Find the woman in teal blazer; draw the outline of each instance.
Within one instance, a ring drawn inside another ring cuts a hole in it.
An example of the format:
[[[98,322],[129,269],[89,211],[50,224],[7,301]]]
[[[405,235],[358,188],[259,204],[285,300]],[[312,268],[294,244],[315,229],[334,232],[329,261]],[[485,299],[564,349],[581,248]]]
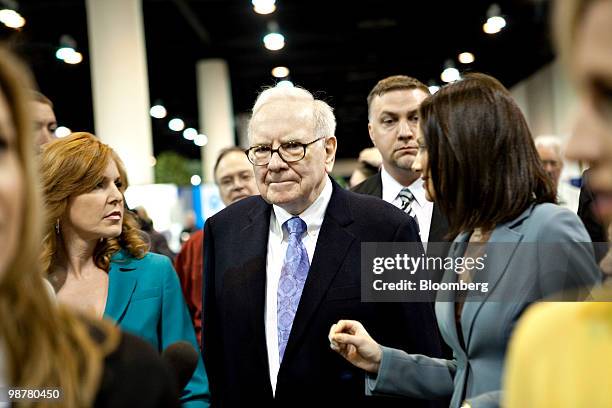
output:
[[[172,266],[170,259],[162,255],[148,253],[141,259],[136,259],[123,250],[113,256],[110,262],[108,296],[104,316],[113,320],[124,330],[140,337],[152,344],[160,353],[170,345],[181,340],[190,342],[196,350],[199,350],[192,324],[177,275]],[[208,392],[208,382],[201,356],[194,374],[181,395],[182,408],[208,407]]]
[[[93,135],[86,133],[75,133],[70,136],[47,144],[41,155],[40,170],[45,201],[45,231],[41,261],[48,278],[54,288],[59,302],[99,318],[107,317],[113,320],[123,329],[144,339],[154,346],[160,353],[173,343],[182,340],[190,343],[199,351],[193,327],[177,276],[168,258],[150,253],[133,215],[125,209],[124,191],[127,187],[127,176],[124,166],[115,152]],[[210,400],[207,378],[201,356],[194,374],[182,392],[181,399],[184,408],[207,408]]]

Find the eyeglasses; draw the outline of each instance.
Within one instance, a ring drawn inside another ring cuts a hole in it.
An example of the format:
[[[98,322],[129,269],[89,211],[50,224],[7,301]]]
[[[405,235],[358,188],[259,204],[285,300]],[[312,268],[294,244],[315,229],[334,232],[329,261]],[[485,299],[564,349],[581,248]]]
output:
[[[249,161],[256,166],[266,166],[271,160],[273,153],[278,153],[281,159],[287,163],[292,163],[302,160],[305,156],[307,147],[312,144],[320,140],[324,139],[324,137],[320,137],[308,143],[302,143],[293,141],[291,142],[281,144],[277,149],[272,149],[271,145],[258,145],[251,147],[245,151]]]

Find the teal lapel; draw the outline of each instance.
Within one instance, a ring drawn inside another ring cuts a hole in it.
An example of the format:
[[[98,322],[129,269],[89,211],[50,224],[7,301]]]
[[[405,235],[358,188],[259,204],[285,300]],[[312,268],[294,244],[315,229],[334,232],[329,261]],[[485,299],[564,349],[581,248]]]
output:
[[[116,322],[120,323],[130,302],[136,286],[136,280],[132,273],[136,268],[136,264],[132,262],[133,258],[129,257],[125,252],[122,251],[112,256],[109,273],[109,286],[106,305],[104,315],[110,318]]]

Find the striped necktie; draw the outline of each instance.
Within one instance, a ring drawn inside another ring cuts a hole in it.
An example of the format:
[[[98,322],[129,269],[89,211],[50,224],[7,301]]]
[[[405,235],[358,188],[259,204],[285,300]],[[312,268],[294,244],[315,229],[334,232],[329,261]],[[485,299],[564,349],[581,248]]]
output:
[[[400,205],[400,209],[406,213],[410,216],[414,218],[418,229],[418,220],[415,212],[412,206],[415,200],[414,194],[410,191],[408,187],[404,187],[399,193],[398,197],[401,201]]]

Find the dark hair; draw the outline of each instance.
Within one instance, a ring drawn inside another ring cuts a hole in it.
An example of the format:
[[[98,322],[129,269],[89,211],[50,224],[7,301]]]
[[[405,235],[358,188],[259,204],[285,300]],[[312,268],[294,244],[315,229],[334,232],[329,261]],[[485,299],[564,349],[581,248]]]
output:
[[[449,221],[449,237],[477,228],[489,230],[500,224],[514,219],[533,203],[555,202],[554,186],[543,169],[527,124],[520,110],[505,87],[496,79],[484,74],[473,73],[467,75],[461,80],[441,88],[437,93],[425,99],[420,106],[420,124],[428,154],[428,163],[437,203]]]
[[[396,90],[405,90],[420,89],[429,95],[430,93],[429,88],[419,80],[405,75],[394,75],[380,80],[373,88],[370,92],[367,98],[368,110],[368,114],[370,114],[372,100],[377,96],[381,96],[386,93]]]
[[[245,155],[245,151],[241,148],[236,146],[231,146],[233,147],[228,147],[221,150],[218,155],[213,169],[213,175],[216,180],[216,172],[222,158],[226,156],[228,154],[232,152],[239,152]]]

